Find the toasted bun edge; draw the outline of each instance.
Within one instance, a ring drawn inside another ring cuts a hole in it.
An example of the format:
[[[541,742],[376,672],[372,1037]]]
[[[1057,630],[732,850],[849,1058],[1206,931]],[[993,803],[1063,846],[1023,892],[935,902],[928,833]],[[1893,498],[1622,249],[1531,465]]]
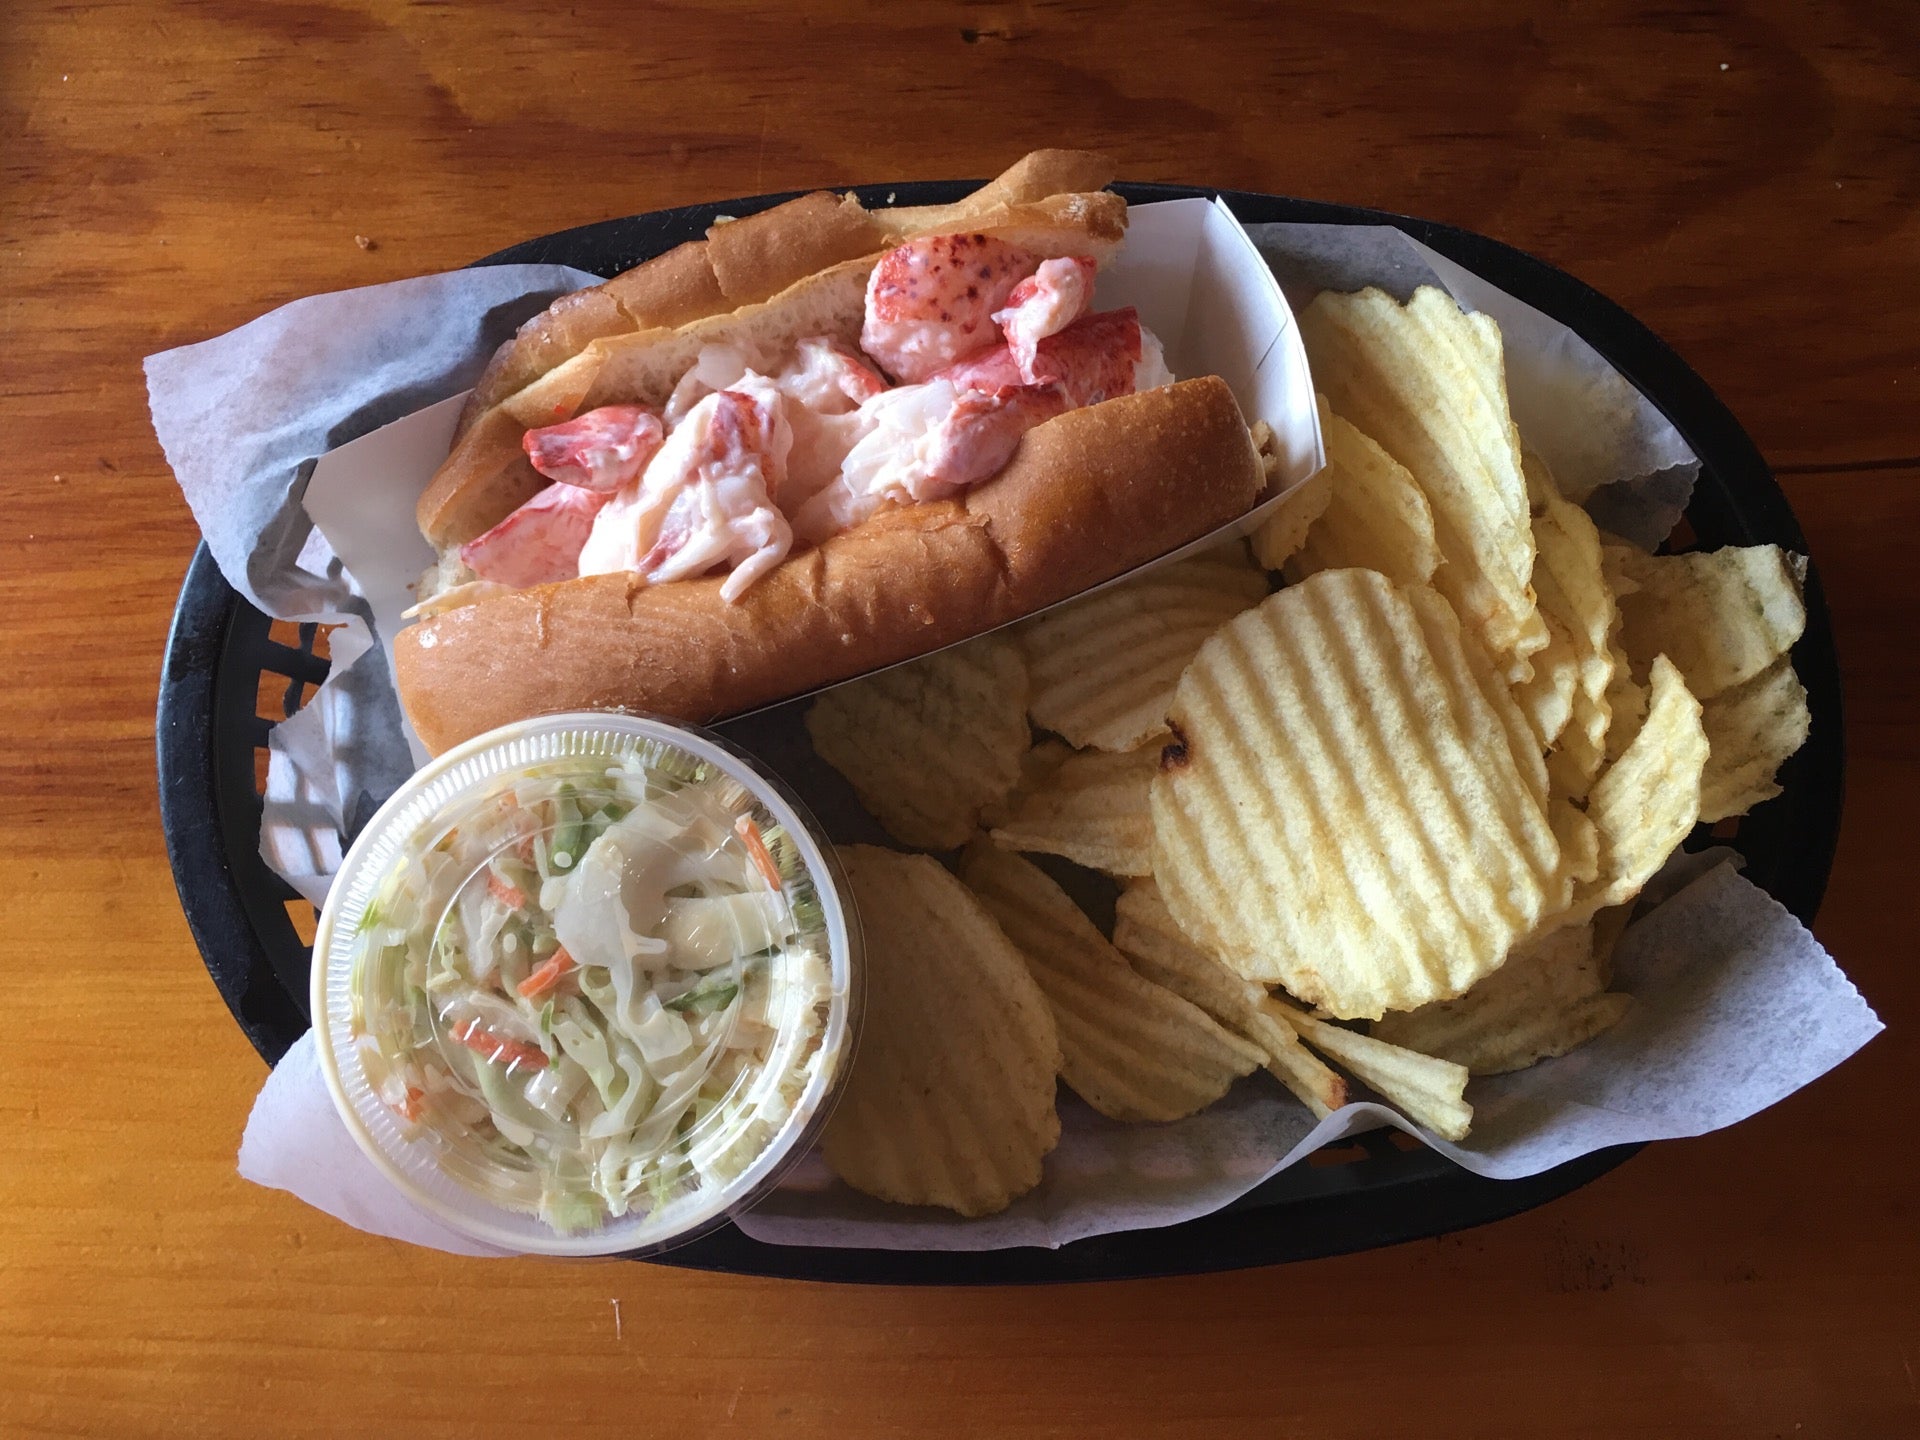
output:
[[[1147,562],[1238,517],[1254,504],[1265,482],[1262,466],[1232,391],[1217,377],[1204,377],[1064,414],[1030,431],[1002,474],[961,498],[889,511],[781,564],[731,606],[719,597],[719,577],[649,587],[633,575],[594,576],[497,596],[420,620],[395,639],[396,676],[409,719],[434,753],[509,721],[570,709],[621,709],[699,723],[722,718],[935,650],[1030,614]]]

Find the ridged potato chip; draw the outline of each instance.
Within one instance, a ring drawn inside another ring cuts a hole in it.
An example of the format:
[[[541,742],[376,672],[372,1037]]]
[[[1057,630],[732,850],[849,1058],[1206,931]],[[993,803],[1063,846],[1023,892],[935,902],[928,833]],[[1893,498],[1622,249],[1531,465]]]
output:
[[[988,636],[826,691],[807,712],[806,726],[816,752],[850,781],[863,806],[902,844],[938,850],[956,848],[976,832],[983,810],[1005,797],[1019,780],[1031,737],[1027,719],[1028,679],[1018,646],[1003,635]]]
[[[1035,980],[1053,1006],[1062,1052],[1061,1075],[1082,1098],[1103,1114],[1120,1121],[1171,1121],[1205,1108],[1266,1059],[1257,1046],[1223,1028],[1195,1004],[1137,974],[1077,906],[1051,879],[1025,859],[978,841],[963,856],[961,874],[1026,959]]]
[[[1180,674],[1202,643],[1219,625],[1262,599],[1271,589],[1266,574],[1250,562],[1244,544],[1238,543],[1157,568],[1133,582],[1101,591],[1037,617],[1018,631],[1032,681],[1031,712],[1034,723],[1078,745],[1123,752],[1166,732],[1166,709]]]
[[[1548,633],[1529,585],[1536,555],[1517,433],[1509,413],[1499,331],[1489,316],[1465,314],[1444,291],[1423,286],[1404,307],[1376,288],[1352,294],[1322,293],[1301,313],[1301,333],[1316,380],[1333,410],[1364,432],[1410,473],[1430,503],[1442,565],[1432,579],[1510,682],[1529,678],[1530,656],[1547,645]]]
[[[1578,661],[1574,638],[1558,617],[1541,610],[1548,630],[1548,643],[1531,657],[1532,677],[1511,687],[1513,696],[1529,723],[1544,754],[1553,747],[1571,719],[1575,694],[1579,682]]]
[[[1159,746],[1149,745],[1127,752],[1084,751],[1067,758],[1027,795],[1006,819],[991,829],[991,837],[1005,849],[1054,854],[1114,876],[1143,876],[1151,873],[1152,826],[1149,799],[1151,781],[1157,769]]]
[[[822,1155],[835,1174],[858,1190],[897,1203],[942,1206],[969,1217],[995,1213],[1039,1182],[1044,1158],[1060,1137],[1054,1090],[1060,1052],[1053,1012],[1020,954],[975,897],[931,857],[851,845],[839,851],[865,933],[866,1002],[861,1042],[846,1087],[822,1138]]]
[[[1327,456],[1329,491],[1325,508],[1306,533],[1304,544],[1284,566],[1290,582],[1327,569],[1361,568],[1379,571],[1402,586],[1429,583],[1440,562],[1431,504],[1408,471],[1373,440],[1330,409],[1323,395],[1317,401]]]
[[[1549,792],[1549,780],[1545,762],[1528,720],[1513,697],[1509,685],[1492,664],[1483,648],[1466,632],[1446,600],[1429,587],[1411,587],[1402,592],[1419,619],[1434,663],[1449,671],[1453,682],[1463,687],[1470,677],[1507,736],[1516,770],[1538,800],[1545,805]]]
[[[1702,723],[1710,748],[1701,784],[1700,821],[1709,822],[1745,814],[1753,807],[1781,793],[1774,777],[1780,766],[1805,743],[1811,727],[1807,695],[1788,657],[1783,656],[1757,675],[1703,703]]]
[[[1347,1082],[1306,1049],[1293,1028],[1265,1009],[1266,992],[1199,948],[1176,924],[1151,878],[1130,882],[1117,901],[1113,942],[1140,975],[1177,993],[1265,1051],[1267,1070],[1303,1102],[1318,1119],[1347,1103]]]
[[[1330,463],[1296,487],[1250,537],[1251,548],[1257,561],[1268,570],[1277,570],[1301,548],[1311,527],[1318,522],[1327,508],[1335,478]]]
[[[1704,702],[1754,677],[1793,646],[1804,630],[1806,616],[1796,560],[1776,546],[1728,547],[1717,551],[1655,557],[1625,545],[1606,545],[1605,562],[1623,614],[1622,645],[1641,675],[1657,654],[1665,654],[1678,668],[1695,698]]]
[[[1598,531],[1584,511],[1560,497],[1544,464],[1529,454],[1525,459],[1537,553],[1532,581],[1540,611],[1549,626],[1551,643],[1534,658],[1534,678],[1515,687],[1516,696],[1551,753],[1547,764],[1557,792],[1576,800],[1585,798],[1605,759],[1605,739],[1612,719],[1608,695],[1615,674],[1613,641],[1620,615],[1605,577]]]
[[[1274,983],[1342,1018],[1368,1018],[1459,994],[1499,964],[1515,941],[1532,932],[1562,885],[1560,847],[1546,816],[1544,766],[1523,718],[1482,657],[1484,685],[1451,610],[1429,590],[1403,591],[1374,571],[1325,571],[1270,598],[1211,638],[1182,678],[1171,713],[1176,733],[1153,784],[1154,874],[1181,927],[1251,980]]]
[[[1629,903],[1603,909],[1592,917],[1592,950],[1596,971],[1603,987],[1610,986],[1613,975],[1613,956],[1619,940],[1631,918],[1634,906]]]
[[[1034,743],[1020,761],[1020,779],[1005,796],[983,808],[980,817],[981,825],[988,828],[1002,824],[1023,804],[1027,796],[1040,787],[1069,758],[1078,752],[1058,737],[1046,736]]]
[[[1594,880],[1598,870],[1599,839],[1594,825],[1569,798],[1553,793],[1549,772],[1529,721],[1504,678],[1494,668],[1473,636],[1464,634],[1446,601],[1429,587],[1415,587],[1404,592],[1419,616],[1435,661],[1449,666],[1460,660],[1506,732],[1517,772],[1545,808],[1548,824],[1561,850],[1560,866],[1542,901],[1546,915],[1567,907],[1578,886]],[[1455,671],[1456,683],[1465,684],[1465,676]]]
[[[1600,866],[1596,880],[1581,888],[1562,923],[1577,924],[1602,907],[1621,904],[1634,897],[1688,835],[1699,818],[1702,780],[1709,752],[1700,703],[1690,693],[1677,667],[1662,654],[1652,662],[1648,713],[1632,743],[1594,786],[1585,813],[1598,829]]]
[[[1648,688],[1634,677],[1630,660],[1616,638],[1610,648],[1613,671],[1605,696],[1609,719],[1605,740],[1603,766],[1617,761],[1637,736],[1646,716],[1649,700]]]
[[[1275,999],[1266,1001],[1269,1012],[1289,1023],[1306,1043],[1338,1062],[1408,1117],[1444,1139],[1457,1143],[1469,1134],[1474,1108],[1463,1099],[1470,1072],[1461,1064],[1425,1055],[1319,1020]]]
[[[1370,1027],[1373,1038],[1466,1066],[1474,1076],[1522,1070],[1542,1059],[1562,1055],[1609,1029],[1632,1004],[1625,994],[1606,994],[1605,956],[1596,954],[1595,924],[1590,922],[1557,929],[1517,946],[1504,964],[1462,996],[1408,1013],[1390,1014]]]
[[[1601,840],[1597,825],[1587,814],[1564,795],[1556,793],[1549,796],[1548,807],[1549,822],[1561,847],[1561,863],[1558,886],[1547,907],[1549,915],[1566,908],[1579,888],[1595,881],[1599,874]]]

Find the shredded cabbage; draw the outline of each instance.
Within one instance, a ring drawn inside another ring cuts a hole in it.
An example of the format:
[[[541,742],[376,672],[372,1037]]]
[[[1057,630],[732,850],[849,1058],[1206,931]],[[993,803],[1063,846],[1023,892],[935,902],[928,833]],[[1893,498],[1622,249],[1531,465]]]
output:
[[[737,1177],[768,1145],[815,1067],[830,999],[816,901],[795,846],[737,783],[696,763],[657,755],[615,761],[582,759],[534,766],[427,837],[370,902],[358,926],[352,993],[369,1079],[409,1133],[431,1133],[447,1172],[564,1233],[588,1229],[637,1209],[649,1213]],[[756,830],[782,881],[777,888],[761,873],[739,827]]]

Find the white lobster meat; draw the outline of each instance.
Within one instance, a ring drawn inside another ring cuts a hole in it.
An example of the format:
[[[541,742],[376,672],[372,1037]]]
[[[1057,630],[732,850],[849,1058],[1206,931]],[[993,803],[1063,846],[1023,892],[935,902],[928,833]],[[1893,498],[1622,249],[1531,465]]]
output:
[[[1064,330],[1085,314],[1091,304],[1096,264],[1088,257],[1048,259],[1010,292],[1005,307],[991,316],[1000,327],[1016,366],[1026,384],[1040,384],[1053,377],[1040,372],[1036,364],[1039,343]]]
[[[775,504],[791,442],[779,390],[762,376],[752,375],[697,402],[672,431],[633,492],[624,492],[601,512],[579,557],[578,574],[633,572],[656,584],[698,576],[724,563],[732,568],[721,593],[731,601],[785,556],[793,540],[790,525]]]

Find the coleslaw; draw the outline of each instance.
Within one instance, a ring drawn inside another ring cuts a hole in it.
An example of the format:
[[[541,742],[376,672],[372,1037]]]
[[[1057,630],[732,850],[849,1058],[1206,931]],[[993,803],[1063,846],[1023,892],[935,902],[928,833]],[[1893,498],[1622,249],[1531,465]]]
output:
[[[517,766],[467,790],[403,843],[354,923],[345,1026],[362,1072],[407,1142],[432,1147],[440,1171],[497,1206],[535,1216],[559,1235],[579,1235],[626,1216],[654,1216],[685,1198],[726,1189],[769,1149],[818,1071],[835,987],[819,897],[795,839],[740,781],[688,751],[649,740],[616,753],[562,756]]]

